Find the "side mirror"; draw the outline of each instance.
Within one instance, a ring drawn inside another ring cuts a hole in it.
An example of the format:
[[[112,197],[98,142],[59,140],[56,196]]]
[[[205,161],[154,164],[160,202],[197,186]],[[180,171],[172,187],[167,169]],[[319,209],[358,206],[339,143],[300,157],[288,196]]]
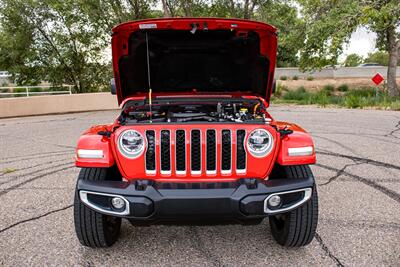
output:
[[[276,80],[274,79],[272,87],[272,93],[273,95],[276,91]]]
[[[112,78],[110,81],[111,89],[111,93],[112,95],[116,95],[116,87],[115,78]]]

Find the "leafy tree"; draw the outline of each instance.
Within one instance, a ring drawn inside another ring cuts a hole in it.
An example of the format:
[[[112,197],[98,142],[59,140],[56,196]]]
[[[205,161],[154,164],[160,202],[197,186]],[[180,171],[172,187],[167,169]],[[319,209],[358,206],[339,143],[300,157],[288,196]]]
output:
[[[389,62],[389,55],[387,52],[383,51],[376,51],[378,52],[369,53],[367,57],[364,61],[366,63],[378,63],[381,65],[388,66]],[[400,58],[399,56],[397,65],[399,66],[400,64]]]
[[[21,84],[36,84],[43,80],[56,84],[68,83],[75,85],[76,92],[82,92],[86,90],[95,90],[98,86],[102,85],[108,71],[108,65],[102,63],[102,50],[105,44],[99,37],[103,34],[92,26],[87,15],[83,13],[80,4],[72,0],[59,1],[55,0],[48,0],[40,1],[2,0],[1,20],[3,37],[0,42],[0,66],[16,74],[16,83]]]
[[[270,23],[280,28],[280,36],[278,58],[278,66],[295,66],[298,62],[298,51],[304,40],[304,26],[290,0],[184,0],[67,0],[0,0],[0,69],[5,69],[12,73],[17,83],[24,85],[34,85],[44,81],[57,85],[65,83],[74,85],[77,92],[95,91],[108,87],[109,78],[112,76],[109,52],[111,28],[118,24],[131,20],[164,16],[180,17],[184,16],[203,17],[231,17],[249,19],[254,19]],[[157,5],[162,6],[162,10],[153,10]]]
[[[367,54],[369,55],[365,58],[364,63],[377,63],[381,65],[388,66],[389,60],[389,55],[387,52],[379,51],[378,52],[370,53]]]
[[[196,16],[219,17],[233,18],[252,19],[269,23],[279,28],[278,57],[277,63],[278,67],[298,66],[298,50],[302,47],[304,40],[304,25],[302,21],[297,15],[297,11],[296,7],[291,5],[291,1],[287,0],[251,0],[245,1],[223,0],[215,0],[211,1],[199,0],[186,1],[182,0],[162,0],[163,12],[165,17]],[[184,12],[186,9],[191,10],[191,13]]]
[[[298,54],[299,50],[304,46],[304,23],[302,19],[297,16],[297,7],[290,5],[290,1],[273,1],[267,1],[260,6],[254,16],[254,19],[266,22],[271,24],[278,28],[279,39],[278,44],[277,67],[293,67],[298,66],[299,61]]]
[[[0,41],[0,68],[10,71],[15,76],[17,84],[31,85],[46,81],[56,85],[65,83],[74,85],[77,92],[97,91],[108,87],[109,80],[112,76],[111,71],[111,64],[105,55],[110,43],[110,32],[112,27],[117,24],[128,20],[144,18],[153,15],[150,5],[156,1],[124,0],[109,1],[101,0],[0,0],[0,33],[2,37]]]
[[[363,62],[363,58],[357,54],[356,54],[352,53],[354,54],[349,54],[346,58],[344,62],[344,66],[347,67],[355,67],[362,63]]]
[[[162,17],[162,13],[151,9],[159,1],[155,0],[78,0],[81,4],[82,12],[85,12],[93,25],[108,35],[113,27],[121,23],[133,20],[156,17]]]
[[[210,8],[208,2],[204,0],[162,0],[161,2],[163,7],[163,11],[164,17],[195,17],[208,16],[209,8]]]
[[[382,49],[388,52],[389,56],[388,79],[388,87],[389,95],[397,97],[400,93],[396,84],[396,68],[399,55],[400,43],[400,35],[399,31],[400,21],[400,7],[399,0],[343,0],[339,1],[335,0],[298,0],[302,7],[302,11],[306,24],[306,40],[305,45],[301,52],[301,58],[300,65],[304,69],[320,68],[328,64],[336,64],[339,56],[343,51],[343,44],[348,43],[351,35],[359,26],[365,26],[377,33],[378,37],[377,47]]]

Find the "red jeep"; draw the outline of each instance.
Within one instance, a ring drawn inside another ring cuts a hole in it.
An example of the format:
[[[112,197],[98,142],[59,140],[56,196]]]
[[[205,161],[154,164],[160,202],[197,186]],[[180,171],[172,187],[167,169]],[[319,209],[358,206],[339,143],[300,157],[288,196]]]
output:
[[[297,125],[274,120],[267,111],[274,88],[274,69],[276,64],[277,42],[276,28],[263,23],[241,20],[206,18],[174,18],[145,20],[125,23],[113,28],[112,41],[113,71],[112,92],[116,94],[123,111],[113,124],[92,127],[80,137],[76,152],[76,166],[81,168],[77,184],[74,205],[75,229],[80,242],[88,247],[107,247],[115,243],[119,235],[122,217],[128,220],[134,225],[161,223],[182,223],[195,224],[224,223],[259,224],[268,216],[272,235],[280,245],[292,247],[308,245],[314,237],[318,218],[318,204],[316,186],[309,164],[314,164],[316,160],[313,142],[309,134]]]

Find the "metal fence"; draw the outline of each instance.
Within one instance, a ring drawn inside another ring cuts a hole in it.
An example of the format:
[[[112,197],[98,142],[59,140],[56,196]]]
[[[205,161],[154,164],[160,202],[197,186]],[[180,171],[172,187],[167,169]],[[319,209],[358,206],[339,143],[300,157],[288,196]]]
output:
[[[9,97],[24,96],[28,97],[38,95],[43,95],[64,94],[72,94],[73,85],[62,85],[58,86],[26,86],[4,87],[0,87],[0,91],[8,90],[6,91],[8,92],[0,92],[0,97]],[[54,88],[62,88],[66,90],[48,90]],[[37,90],[38,89],[47,89],[47,91]],[[22,89],[24,90],[19,90]]]

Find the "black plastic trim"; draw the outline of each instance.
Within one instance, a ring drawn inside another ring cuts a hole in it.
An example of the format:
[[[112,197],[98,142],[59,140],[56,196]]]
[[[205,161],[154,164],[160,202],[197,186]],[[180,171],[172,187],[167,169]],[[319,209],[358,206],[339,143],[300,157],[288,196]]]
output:
[[[261,181],[254,179],[239,179],[236,186],[232,185],[224,188],[220,187],[205,187],[200,184],[199,186],[166,189],[159,186],[155,186],[155,182],[150,180],[140,180],[140,188],[138,181],[134,183],[115,181],[97,181],[79,180],[77,186],[77,190],[81,190],[112,194],[124,196],[131,204],[131,214],[123,217],[141,221],[156,221],[160,219],[183,218],[192,216],[196,217],[231,218],[239,220],[244,219],[264,218],[268,215],[263,213],[260,208],[268,194],[305,188],[312,188],[314,185],[314,178],[310,177],[301,179],[281,179],[265,181]],[[136,212],[135,205],[138,210]]]

